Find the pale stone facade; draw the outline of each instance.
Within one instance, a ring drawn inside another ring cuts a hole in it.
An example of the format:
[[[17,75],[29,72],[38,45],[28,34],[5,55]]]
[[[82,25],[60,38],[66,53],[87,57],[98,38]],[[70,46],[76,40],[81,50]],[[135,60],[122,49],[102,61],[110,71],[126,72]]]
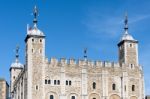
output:
[[[134,39],[131,35],[128,34],[127,17],[125,23],[125,32],[118,44],[119,56],[119,60],[117,63],[113,62],[101,61],[91,61],[87,59],[80,60],[76,60],[72,59],[67,60],[64,58],[58,60],[54,58],[51,58],[50,61],[46,58],[45,53],[45,37],[44,33],[37,28],[37,10],[35,6],[34,14],[35,16],[34,21],[34,25],[32,29],[27,29],[27,36],[25,40],[26,46],[26,62],[23,69],[22,65],[12,66],[10,70],[11,76],[11,93],[12,99],[144,99],[145,95],[144,94],[144,80],[143,71],[138,61],[138,41]],[[15,80],[12,76],[16,76]]]
[[[9,99],[9,86],[6,80],[1,78],[0,79],[0,99]]]

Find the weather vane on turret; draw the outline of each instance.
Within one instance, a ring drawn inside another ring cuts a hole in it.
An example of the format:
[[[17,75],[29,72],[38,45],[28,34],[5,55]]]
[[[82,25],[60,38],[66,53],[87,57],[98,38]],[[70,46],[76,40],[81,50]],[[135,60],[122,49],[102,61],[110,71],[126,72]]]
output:
[[[33,12],[34,17],[33,24],[34,22],[34,27],[37,27],[37,24],[38,20],[37,22],[38,10],[36,6],[35,5]]]
[[[19,59],[19,46],[17,44],[16,49],[16,62],[20,61],[19,60],[18,57]]]
[[[87,60],[87,48],[84,48],[84,59]]]
[[[128,16],[126,12],[125,14],[125,22],[124,20],[125,25],[124,30],[125,28],[125,34],[128,34]]]

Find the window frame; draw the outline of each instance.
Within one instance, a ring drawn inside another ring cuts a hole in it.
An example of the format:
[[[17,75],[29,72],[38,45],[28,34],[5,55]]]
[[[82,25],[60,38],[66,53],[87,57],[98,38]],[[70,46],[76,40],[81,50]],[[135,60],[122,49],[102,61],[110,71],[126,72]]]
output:
[[[112,85],[112,90],[116,90],[116,84],[114,82]]]
[[[71,96],[71,99],[76,99],[76,97],[75,96]]]
[[[95,88],[96,90],[96,82],[93,82],[92,86],[94,90]]]
[[[132,85],[132,92],[136,91],[135,90],[135,85]]]
[[[54,95],[50,95],[50,99],[54,99]]]
[[[68,85],[68,81],[66,79],[66,85]]]

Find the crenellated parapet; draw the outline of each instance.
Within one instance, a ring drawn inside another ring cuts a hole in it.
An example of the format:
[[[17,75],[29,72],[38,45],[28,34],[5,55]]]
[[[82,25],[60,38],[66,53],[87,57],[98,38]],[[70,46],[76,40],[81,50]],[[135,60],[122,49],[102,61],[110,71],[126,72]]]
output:
[[[62,66],[81,66],[96,67],[111,67],[109,68],[114,67],[114,68],[117,67],[121,67],[119,63],[117,62],[103,61],[96,61],[88,60],[80,59],[76,60],[72,58],[68,59],[64,58],[57,59],[55,58],[51,58],[49,61],[46,57],[45,62],[48,64],[54,66],[59,66],[57,65]]]

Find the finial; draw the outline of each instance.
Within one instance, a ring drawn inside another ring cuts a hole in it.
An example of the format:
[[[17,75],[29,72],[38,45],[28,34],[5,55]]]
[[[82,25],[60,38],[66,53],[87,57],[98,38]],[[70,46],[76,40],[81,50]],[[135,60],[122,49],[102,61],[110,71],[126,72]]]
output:
[[[87,57],[87,48],[84,48],[84,58],[86,61]]]
[[[36,6],[35,5],[33,12],[34,18],[33,22],[34,24],[34,28],[38,27],[37,26],[37,24],[38,20],[37,22],[38,10]]]
[[[124,21],[125,25],[124,30],[125,28],[125,34],[128,34],[128,16],[126,11],[125,16],[125,20]]]
[[[18,57],[19,59],[19,53],[18,55],[19,51],[19,46],[17,44],[16,49],[16,60],[17,64],[19,61]]]

